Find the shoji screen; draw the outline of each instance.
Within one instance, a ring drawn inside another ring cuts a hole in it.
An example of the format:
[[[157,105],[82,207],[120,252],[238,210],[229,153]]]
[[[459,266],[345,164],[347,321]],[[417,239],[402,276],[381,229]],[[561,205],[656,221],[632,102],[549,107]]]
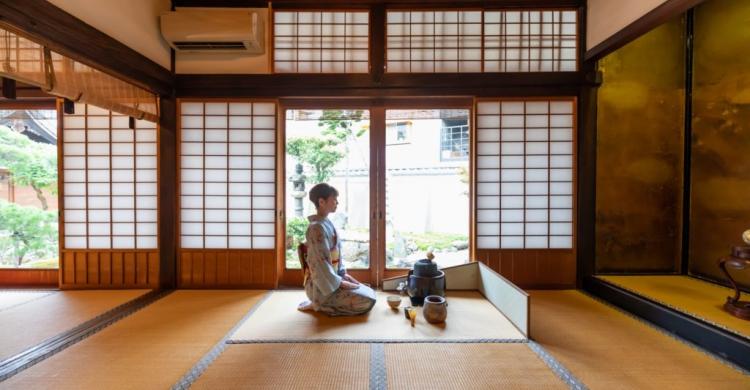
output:
[[[578,43],[576,10],[513,10],[387,11],[387,41],[386,54],[387,71],[392,73],[443,72],[538,72],[575,71],[577,67],[577,51]]]
[[[387,72],[481,72],[482,44],[482,11],[388,11],[387,16]]]
[[[571,99],[558,100],[484,100],[477,103],[476,114],[476,149],[475,237],[478,257],[503,274],[520,283],[562,284],[575,279],[573,235],[575,151],[575,102]],[[561,273],[561,267],[569,272]],[[560,277],[573,279],[556,280]],[[572,274],[567,269],[572,265]]]
[[[180,240],[179,282],[181,286],[272,286],[275,282],[275,245],[276,105],[272,102],[248,101],[181,101],[180,106],[179,184]]]
[[[274,11],[274,71],[278,73],[365,73],[369,71],[369,12],[332,12],[316,11],[312,12]]]
[[[135,121],[135,128],[129,128],[129,117],[90,105],[75,104],[75,114],[61,114],[62,182],[61,194],[63,209],[61,218],[63,241],[62,286],[129,286],[154,287],[158,285],[157,214],[157,128],[155,122]]]
[[[532,72],[575,71],[577,67],[577,11],[535,11],[485,11],[484,16],[484,72]]]

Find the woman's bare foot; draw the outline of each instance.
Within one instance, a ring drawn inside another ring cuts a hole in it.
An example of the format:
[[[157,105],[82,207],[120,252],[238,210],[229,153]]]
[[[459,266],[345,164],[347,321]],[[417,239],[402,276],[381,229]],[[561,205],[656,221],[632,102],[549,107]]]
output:
[[[300,311],[308,311],[313,309],[313,305],[311,301],[307,300],[305,300],[299,304],[297,309]]]

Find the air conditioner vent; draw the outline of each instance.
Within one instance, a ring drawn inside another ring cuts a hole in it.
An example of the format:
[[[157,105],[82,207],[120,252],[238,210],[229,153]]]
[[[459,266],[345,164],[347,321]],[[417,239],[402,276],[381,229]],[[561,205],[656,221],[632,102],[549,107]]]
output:
[[[174,44],[178,50],[232,50],[243,51],[247,50],[247,46],[242,42],[186,42],[174,42]]]
[[[236,55],[258,55],[264,53],[265,36],[264,17],[266,9],[245,8],[241,9],[215,9],[181,9],[163,14],[160,18],[162,35],[172,48],[179,52],[210,53],[232,53]]]

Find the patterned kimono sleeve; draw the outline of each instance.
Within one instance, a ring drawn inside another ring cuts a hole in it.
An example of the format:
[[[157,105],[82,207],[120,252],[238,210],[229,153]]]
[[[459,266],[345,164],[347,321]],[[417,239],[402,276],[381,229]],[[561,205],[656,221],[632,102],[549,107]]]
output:
[[[342,248],[341,240],[337,238],[337,247],[339,255],[338,271],[338,275],[342,277],[347,274],[346,273],[346,268],[344,264],[342,253]],[[340,238],[340,235],[336,231],[336,236]]]
[[[312,281],[324,296],[329,296],[339,288],[342,280],[340,276],[336,274],[331,264],[330,255],[330,251],[323,227],[315,222],[309,225],[306,236],[308,251],[307,261],[310,268]]]

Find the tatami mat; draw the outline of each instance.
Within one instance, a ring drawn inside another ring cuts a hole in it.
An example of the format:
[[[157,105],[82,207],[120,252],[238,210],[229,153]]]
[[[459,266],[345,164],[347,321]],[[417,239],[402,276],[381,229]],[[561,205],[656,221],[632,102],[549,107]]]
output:
[[[31,301],[44,297],[51,294],[56,293],[56,291],[43,291],[39,290],[33,291],[29,291],[13,290],[9,291],[5,290],[0,290],[0,311],[30,302]]]
[[[536,341],[580,380],[592,389],[746,389],[750,388],[750,377],[697,350],[680,342],[621,312],[577,291],[568,290],[564,291],[531,291],[531,338]]]
[[[427,323],[420,311],[414,327],[405,319],[402,308],[397,311],[390,309],[386,302],[387,293],[379,292],[377,302],[371,312],[365,315],[353,317],[329,317],[324,314],[296,310],[297,305],[306,298],[303,291],[274,291],[270,296],[230,339],[233,343],[245,340],[260,341],[276,340],[287,341],[337,340],[356,341],[384,340],[393,341],[423,341],[496,339],[523,340],[524,336],[488,301],[477,292],[471,291],[448,291],[448,314],[446,322],[438,325]],[[402,307],[408,304],[408,298],[404,297],[402,301]]]
[[[175,383],[240,320],[263,295],[265,291],[219,290],[178,290],[82,341],[12,377],[0,384],[0,388],[15,389],[168,389]]]
[[[393,390],[434,389],[566,389],[567,387],[527,345],[517,344],[389,344],[385,346],[385,354],[388,388]]]
[[[698,279],[686,276],[674,275],[640,275],[638,276],[598,276],[599,278],[674,309],[691,315],[747,338],[750,338],[750,321],[738,318],[723,310],[723,306],[728,296],[734,296],[734,290]],[[741,300],[750,300],[750,295],[742,293]]]
[[[19,305],[11,306],[0,312],[0,361],[8,358],[49,338],[66,331],[107,311],[147,293],[148,290],[87,290],[85,291],[61,291],[45,295]]]
[[[198,379],[191,388],[196,389],[359,389],[365,390],[369,388],[370,364],[370,344],[338,344],[306,343],[304,344],[264,344],[230,345],[220,356]]]

